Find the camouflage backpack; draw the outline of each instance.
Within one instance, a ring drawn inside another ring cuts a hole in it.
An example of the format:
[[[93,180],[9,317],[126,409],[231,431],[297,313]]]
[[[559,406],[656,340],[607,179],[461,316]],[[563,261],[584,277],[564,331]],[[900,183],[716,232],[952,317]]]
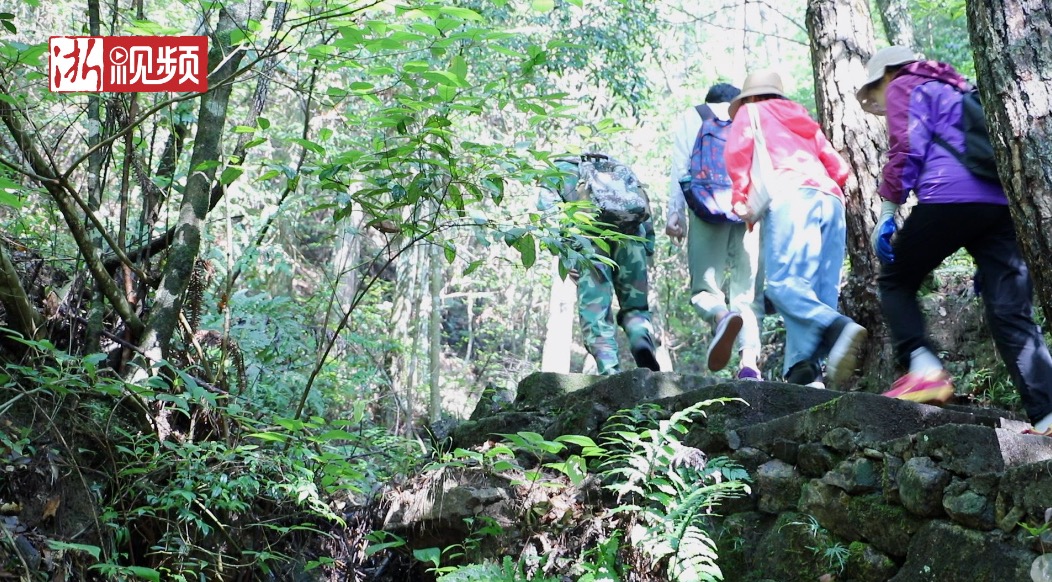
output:
[[[563,159],[558,161],[574,163],[577,167],[578,178],[575,191],[564,193],[564,199],[589,200],[599,209],[598,220],[623,233],[636,234],[640,225],[650,218],[650,203],[644,188],[632,170],[626,165],[604,154],[594,153],[587,153],[574,160]]]

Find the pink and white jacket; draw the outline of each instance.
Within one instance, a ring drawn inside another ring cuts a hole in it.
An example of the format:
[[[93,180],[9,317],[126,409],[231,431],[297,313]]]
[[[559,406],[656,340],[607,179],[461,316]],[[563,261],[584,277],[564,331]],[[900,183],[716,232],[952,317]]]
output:
[[[761,126],[776,175],[772,182],[788,189],[813,188],[843,200],[843,188],[849,176],[849,166],[825,136],[817,122],[813,120],[802,105],[786,99],[771,99],[747,105],[759,108]],[[747,200],[751,185],[750,171],[753,160],[754,139],[748,113],[743,105],[735,114],[725,151],[728,172],[732,181],[732,202],[735,206]]]

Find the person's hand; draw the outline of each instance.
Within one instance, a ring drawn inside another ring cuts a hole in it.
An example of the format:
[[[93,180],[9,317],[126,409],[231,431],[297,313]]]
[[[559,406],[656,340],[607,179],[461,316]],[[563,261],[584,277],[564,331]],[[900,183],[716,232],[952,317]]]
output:
[[[733,205],[732,210],[738,216],[745,222],[750,225],[754,224],[757,218],[753,216],[747,204],[743,202],[738,202]]]
[[[871,245],[878,259],[887,264],[893,263],[895,259],[891,241],[898,228],[895,215],[899,205],[885,200],[882,204],[882,209],[881,214],[873,231],[871,237]]]
[[[876,256],[883,262],[889,264],[894,262],[894,254],[891,243],[891,239],[897,230],[897,225],[893,216],[877,225],[874,230],[871,239]]]
[[[681,242],[685,235],[685,230],[686,216],[682,213],[675,213],[669,216],[665,231],[668,236],[677,244]]]

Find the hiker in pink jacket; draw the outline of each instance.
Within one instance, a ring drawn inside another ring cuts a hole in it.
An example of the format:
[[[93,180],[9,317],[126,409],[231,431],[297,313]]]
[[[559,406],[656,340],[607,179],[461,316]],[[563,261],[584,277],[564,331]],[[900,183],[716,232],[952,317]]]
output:
[[[850,169],[803,106],[785,98],[780,75],[770,70],[749,74],[738,97],[730,104],[733,121],[725,152],[735,211],[751,225],[760,222],[766,294],[783,318],[787,332],[783,372],[788,383],[822,385],[821,360],[827,356],[825,378],[839,384],[852,375],[867,330],[837,311],[841,273],[845,255],[846,228],[842,188],[848,177]],[[747,108],[755,108],[775,175],[763,177],[772,194],[770,206],[759,216],[751,216],[745,203],[750,196],[755,138]]]

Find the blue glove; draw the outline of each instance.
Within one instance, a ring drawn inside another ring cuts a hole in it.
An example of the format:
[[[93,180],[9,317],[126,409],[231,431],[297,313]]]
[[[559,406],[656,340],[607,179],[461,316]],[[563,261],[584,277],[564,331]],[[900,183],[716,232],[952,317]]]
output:
[[[878,258],[884,263],[888,264],[893,263],[895,259],[891,243],[891,239],[896,232],[898,227],[895,216],[898,209],[899,205],[889,201],[882,201],[881,213],[876,226],[873,231],[871,237],[871,244],[874,251]]]
[[[891,239],[897,230],[897,225],[893,216],[886,220],[877,226],[877,241],[874,249],[877,256],[882,262],[889,264],[894,262],[895,258],[891,243]]]

